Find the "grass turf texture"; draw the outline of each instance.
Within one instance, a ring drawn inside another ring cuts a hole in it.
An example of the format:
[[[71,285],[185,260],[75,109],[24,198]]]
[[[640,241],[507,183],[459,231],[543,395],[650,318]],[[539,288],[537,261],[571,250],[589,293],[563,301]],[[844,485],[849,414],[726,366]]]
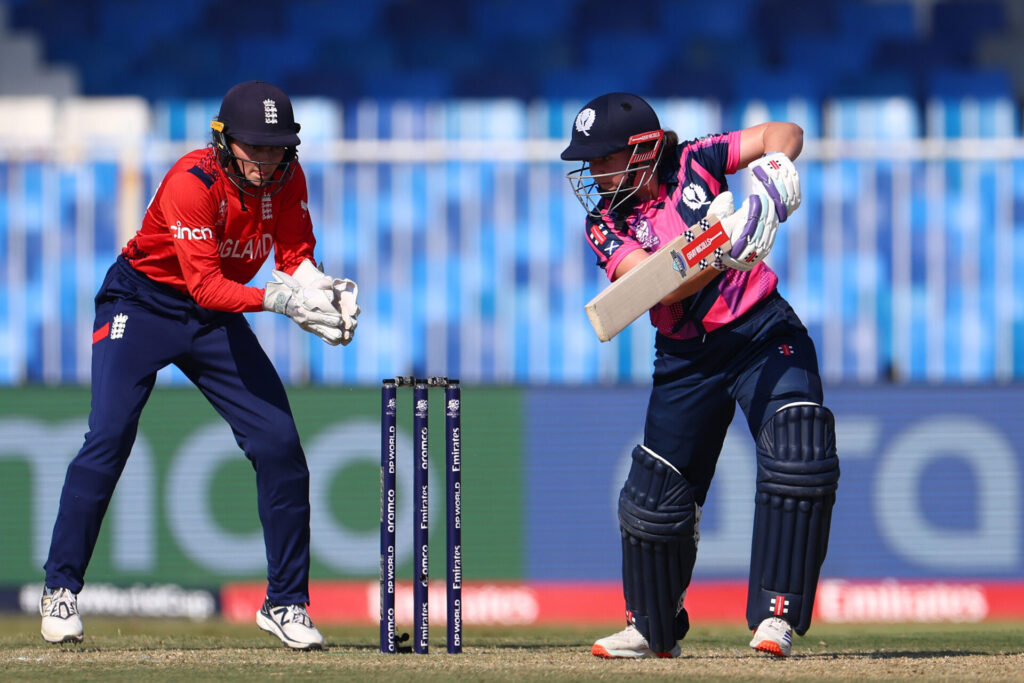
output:
[[[329,648],[322,652],[292,652],[252,625],[166,620],[86,618],[86,641],[80,645],[49,645],[40,638],[38,617],[0,616],[0,679],[19,680],[214,680],[330,680],[351,679],[372,681],[477,680],[615,680],[626,678],[694,678],[705,680],[889,680],[896,678],[935,680],[1020,680],[1024,668],[1024,623],[901,625],[814,626],[806,637],[795,639],[793,656],[783,661],[748,648],[749,634],[742,626],[696,625],[684,641],[682,658],[674,660],[603,660],[589,655],[592,641],[621,627],[615,623],[585,628],[468,628],[463,655],[451,656],[444,653],[443,628],[435,627],[430,656],[378,654],[376,628],[322,627]]]

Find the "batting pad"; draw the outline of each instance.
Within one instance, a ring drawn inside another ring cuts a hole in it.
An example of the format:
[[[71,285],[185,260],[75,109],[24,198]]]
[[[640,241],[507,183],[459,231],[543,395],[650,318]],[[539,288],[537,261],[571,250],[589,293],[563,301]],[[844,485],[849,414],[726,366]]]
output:
[[[824,407],[814,404],[797,404],[780,409],[764,426],[757,438],[757,482],[747,610],[748,625],[752,631],[766,618],[775,616],[786,619],[801,636],[809,629],[820,568],[826,556],[832,510],[840,472],[836,446],[833,414]]]
[[[647,640],[654,652],[668,652],[684,636],[689,626],[688,618],[682,603],[692,572],[696,556],[696,506],[690,484],[665,461],[642,446],[634,448],[631,469],[619,498],[619,517],[623,547],[622,568],[627,617]]]

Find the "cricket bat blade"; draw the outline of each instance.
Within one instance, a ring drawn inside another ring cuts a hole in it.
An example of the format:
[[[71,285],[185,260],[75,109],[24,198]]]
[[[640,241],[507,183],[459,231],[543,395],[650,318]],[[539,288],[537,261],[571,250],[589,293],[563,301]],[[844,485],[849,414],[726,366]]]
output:
[[[731,244],[719,218],[709,214],[696,225],[670,241],[606,287],[587,304],[585,309],[591,324],[600,341],[609,341],[620,332],[668,295],[708,267],[717,250],[728,250]]]

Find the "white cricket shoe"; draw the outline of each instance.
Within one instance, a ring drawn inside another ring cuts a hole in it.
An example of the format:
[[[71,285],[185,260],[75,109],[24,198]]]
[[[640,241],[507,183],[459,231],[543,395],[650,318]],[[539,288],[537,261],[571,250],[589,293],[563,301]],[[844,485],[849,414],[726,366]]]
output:
[[[763,620],[753,634],[753,638],[749,644],[752,648],[781,657],[786,657],[790,655],[792,642],[793,632],[791,625],[783,619],[776,617],[771,617]]]
[[[83,626],[77,607],[77,595],[66,588],[52,588],[44,586],[39,605],[40,613],[42,617],[41,634],[44,640],[51,643],[76,642],[82,642],[84,638]]]
[[[659,653],[652,650],[646,640],[634,625],[630,624],[624,630],[596,641],[592,648],[592,655],[604,658],[673,658],[680,655],[681,649],[678,643],[669,651]]]
[[[323,636],[314,625],[304,605],[300,604],[286,605],[275,605],[267,598],[256,617],[258,627],[276,636],[288,647],[299,650],[319,650],[323,648],[325,641]]]

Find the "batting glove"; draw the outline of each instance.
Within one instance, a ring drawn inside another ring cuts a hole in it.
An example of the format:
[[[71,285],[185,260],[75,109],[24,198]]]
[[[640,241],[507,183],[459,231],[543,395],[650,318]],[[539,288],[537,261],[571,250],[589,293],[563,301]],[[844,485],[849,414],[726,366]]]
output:
[[[735,212],[721,219],[722,225],[729,237],[732,244],[731,249],[721,257],[723,265],[742,271],[749,271],[769,254],[774,244],[779,222],[774,203],[765,193],[756,193],[749,196]]]
[[[775,152],[766,155],[751,163],[748,168],[773,202],[779,222],[784,222],[792,212],[800,206],[802,199],[798,172],[790,159],[783,152]]]

